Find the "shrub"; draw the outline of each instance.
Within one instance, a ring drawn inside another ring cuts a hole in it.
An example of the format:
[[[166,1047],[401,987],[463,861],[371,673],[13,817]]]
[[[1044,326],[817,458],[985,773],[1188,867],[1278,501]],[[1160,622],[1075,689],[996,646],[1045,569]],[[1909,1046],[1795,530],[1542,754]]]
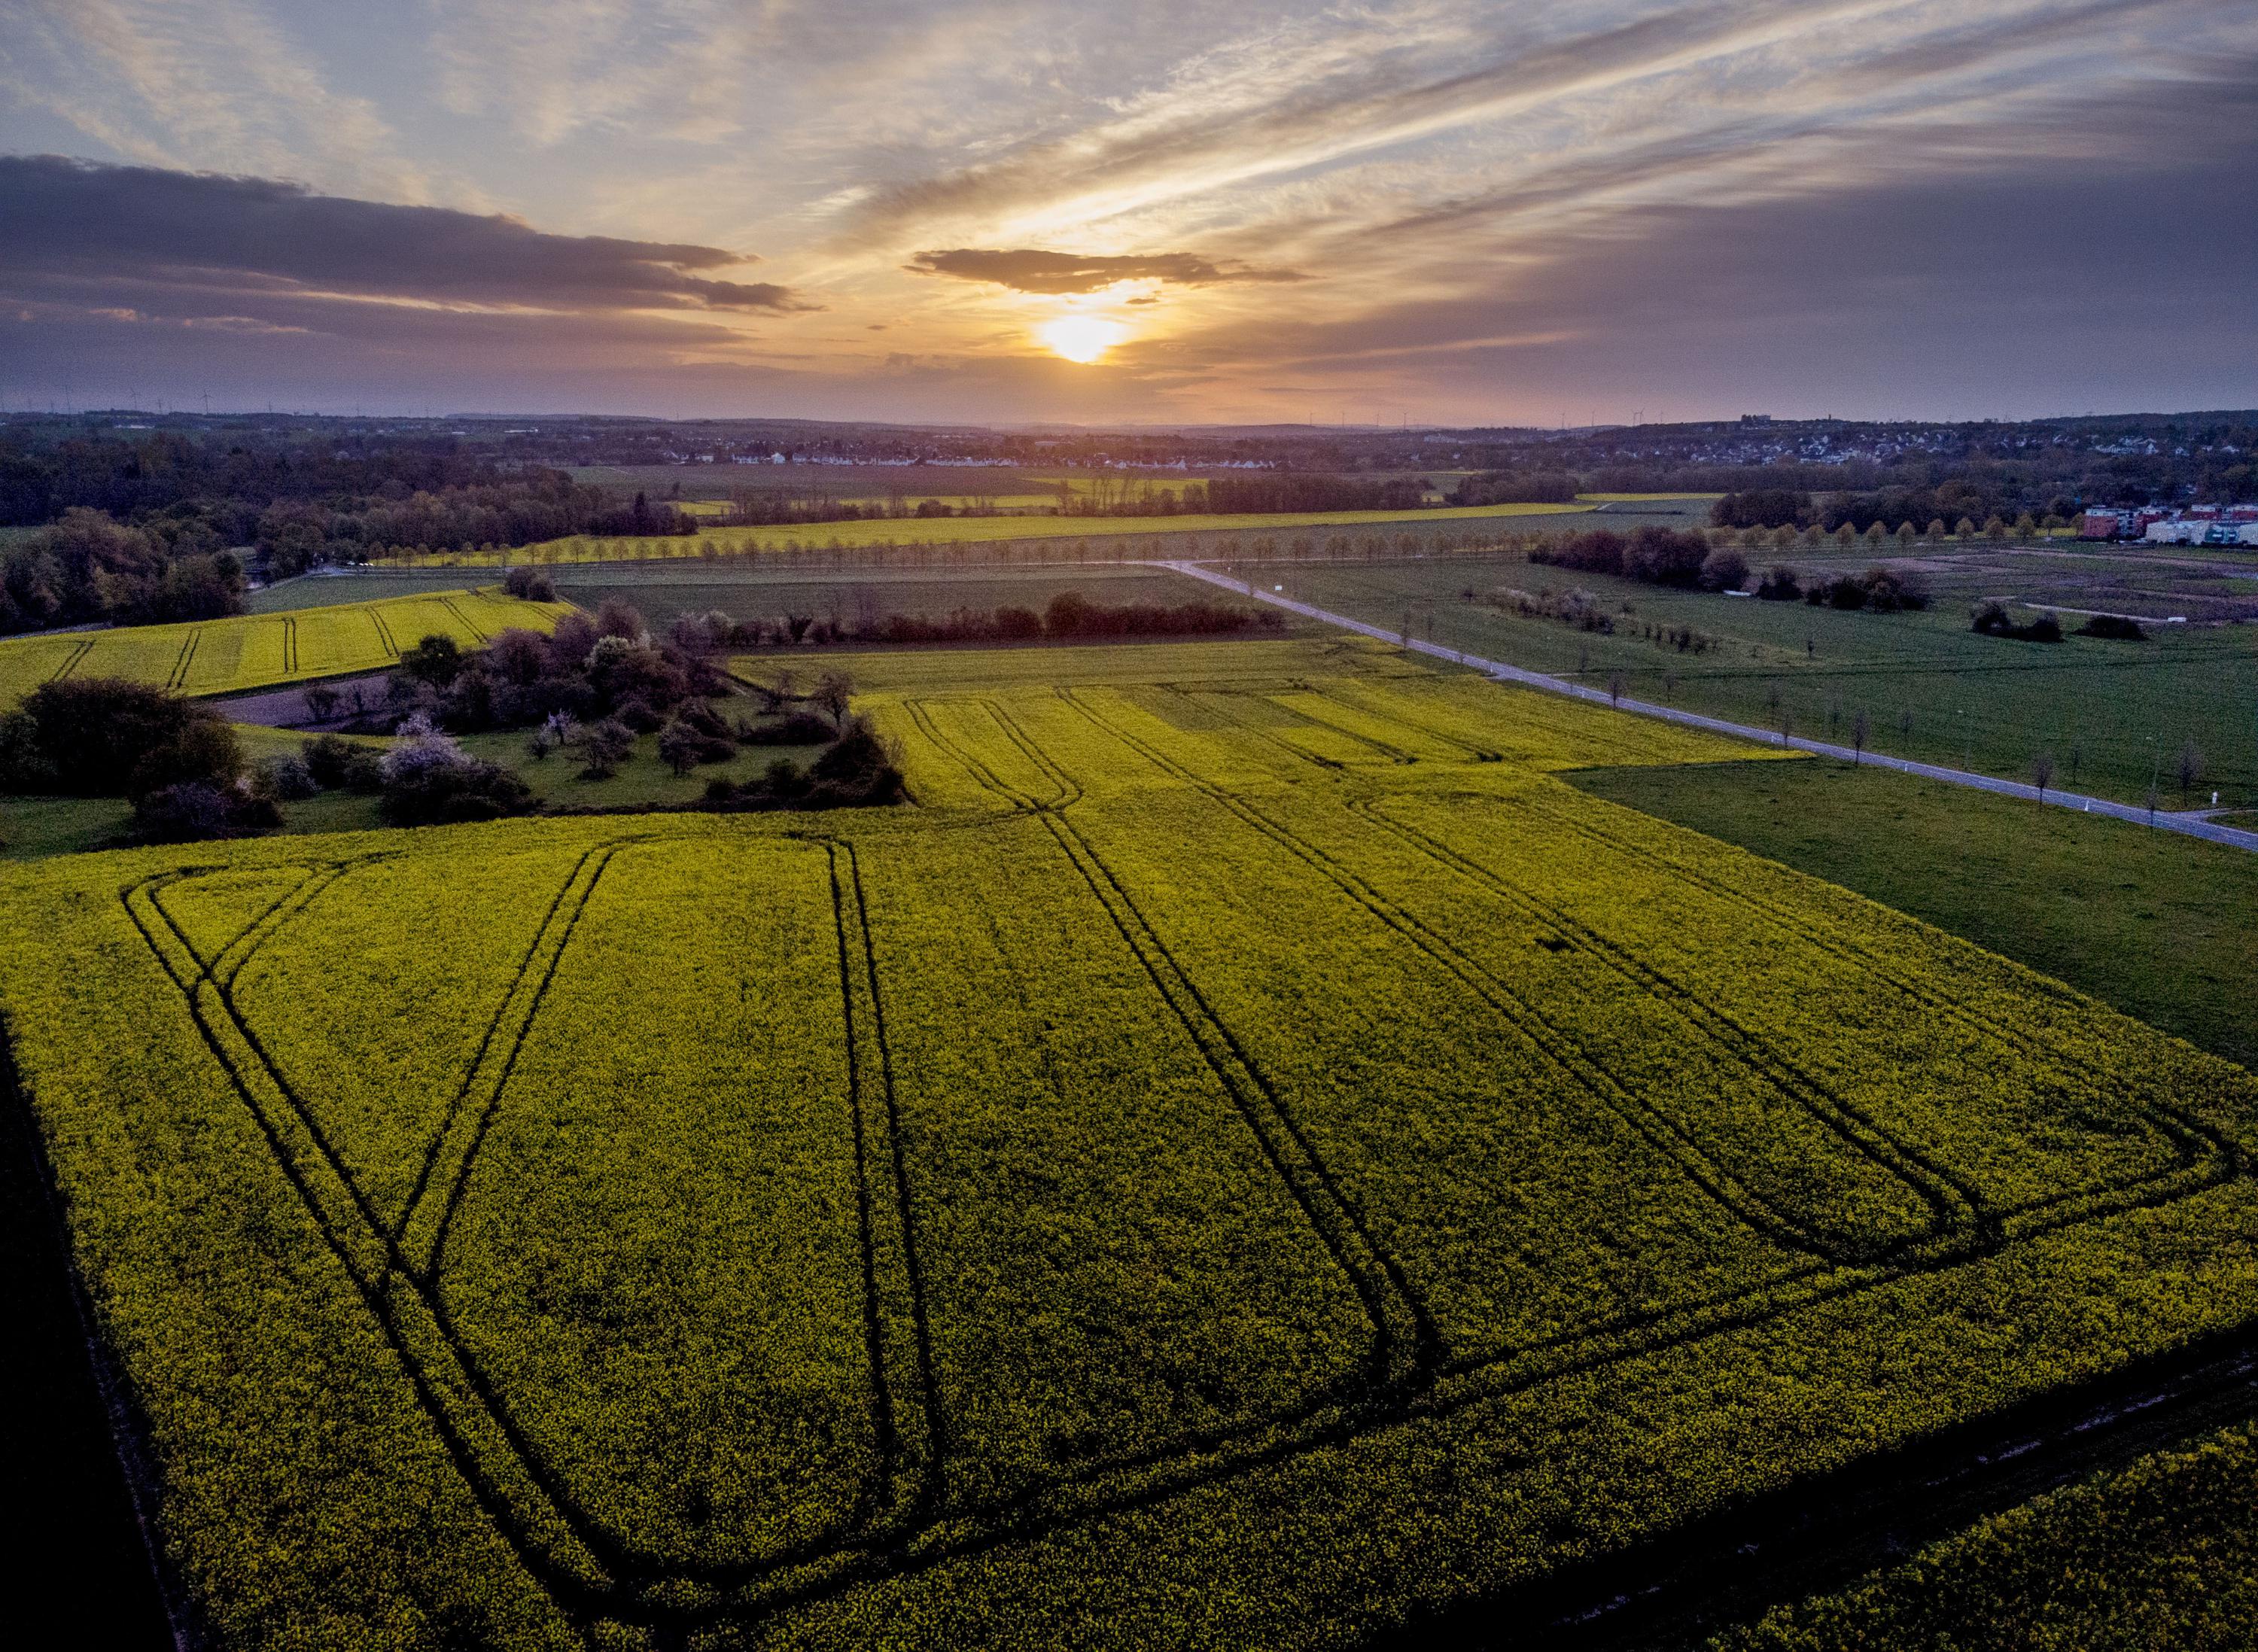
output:
[[[740,723],[735,731],[737,741],[747,745],[815,745],[833,741],[837,732],[825,719],[809,713],[799,712],[757,723]]]
[[[312,779],[317,785],[327,788],[345,786],[349,766],[355,754],[368,750],[335,735],[325,734],[304,741],[301,747],[301,757]]]
[[[302,800],[316,796],[321,789],[306,762],[299,755],[283,755],[268,759],[259,767],[252,784],[255,795],[280,802]]]
[[[26,698],[4,741],[16,786],[32,779],[58,792],[82,796],[137,796],[178,782],[202,781],[223,787],[240,776],[244,760],[234,732],[214,711],[149,686],[118,679],[68,679],[43,684]]]
[[[1710,552],[1707,540],[1701,535],[1647,525],[1634,531],[1622,554],[1626,576],[1648,584],[1689,590],[1698,585]]]
[[[1720,549],[1709,554],[1701,566],[1700,583],[1704,591],[1717,592],[1742,589],[1746,583],[1750,571],[1745,557],[1737,549]]]
[[[1799,571],[1791,566],[1776,565],[1765,571],[1755,593],[1761,599],[1770,601],[1798,600],[1803,594]]]
[[[344,766],[343,783],[344,788],[358,796],[376,796],[383,790],[383,776],[380,756],[377,751],[365,747],[355,747]]]
[[[548,574],[529,566],[518,566],[508,570],[504,579],[504,590],[511,596],[532,601],[548,602],[556,600],[556,586]]]
[[[2077,634],[2099,639],[2137,642],[2146,640],[2146,632],[2138,620],[2128,616],[2097,614],[2088,618],[2077,629]]]
[[[632,751],[635,737],[633,731],[617,720],[607,719],[580,726],[574,731],[572,745],[583,760],[585,776],[595,779],[610,778]]]
[[[533,803],[532,793],[521,779],[497,766],[465,756],[459,762],[429,763],[386,776],[380,807],[380,815],[388,826],[408,826],[487,820],[527,812]]]
[[[637,609],[620,599],[608,597],[600,606],[594,619],[594,628],[599,637],[610,637],[641,644],[647,642],[649,635],[648,622]]]
[[[725,734],[718,737],[679,717],[660,731],[657,744],[658,754],[678,776],[684,776],[700,764],[723,761],[735,755],[735,743]]]
[[[238,837],[280,826],[281,818],[272,799],[256,798],[238,785],[219,786],[202,781],[187,781],[154,789],[135,801],[131,833],[140,842],[162,843]]]
[[[25,794],[55,790],[59,774],[44,750],[36,722],[30,715],[18,708],[0,715],[0,792]]]
[[[2042,613],[2028,623],[2016,624],[2004,604],[1996,599],[1988,599],[1978,605],[1971,613],[1971,630],[1980,634],[2041,643],[2059,643],[2064,637],[2057,618],[2052,612]]]
[[[422,684],[442,691],[452,684],[465,663],[460,646],[451,635],[429,635],[401,656],[394,676],[411,683]]]

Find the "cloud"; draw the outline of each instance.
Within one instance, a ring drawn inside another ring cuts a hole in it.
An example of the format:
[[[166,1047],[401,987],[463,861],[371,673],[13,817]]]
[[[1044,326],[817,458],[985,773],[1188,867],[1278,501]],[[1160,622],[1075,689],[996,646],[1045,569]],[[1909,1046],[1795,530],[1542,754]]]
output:
[[[546,234],[513,218],[320,195],[292,181],[102,165],[56,156],[0,156],[0,280],[19,298],[29,287],[50,300],[71,292],[142,291],[202,302],[205,295],[229,294],[232,314],[290,299],[583,312],[649,308],[785,314],[815,308],[780,284],[733,280],[718,274],[751,261],[743,254],[709,246]]]
[[[0,93],[69,127],[121,157],[157,165],[194,164],[229,170],[315,172],[333,186],[410,201],[430,198],[430,170],[402,156],[403,139],[372,99],[335,91],[322,65],[255,0],[0,0]]]
[[[957,249],[921,252],[905,267],[916,273],[938,274],[998,284],[1018,291],[1049,294],[1088,294],[1120,282],[1147,280],[1194,287],[1233,283],[1293,283],[1310,279],[1297,271],[1254,267],[1229,260],[1219,263],[1186,252],[1118,256],[1084,256],[1032,249],[998,250]]]

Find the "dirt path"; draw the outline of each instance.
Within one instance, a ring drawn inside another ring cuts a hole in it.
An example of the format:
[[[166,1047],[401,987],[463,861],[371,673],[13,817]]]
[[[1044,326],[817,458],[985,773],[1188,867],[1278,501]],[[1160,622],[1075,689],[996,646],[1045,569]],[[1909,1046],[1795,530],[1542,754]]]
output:
[[[232,722],[278,728],[315,727],[306,700],[306,691],[317,684],[308,682],[228,698],[217,698],[206,701]],[[318,685],[337,691],[344,704],[349,705],[354,689],[360,688],[371,707],[381,705],[388,671],[378,671],[319,680]]]

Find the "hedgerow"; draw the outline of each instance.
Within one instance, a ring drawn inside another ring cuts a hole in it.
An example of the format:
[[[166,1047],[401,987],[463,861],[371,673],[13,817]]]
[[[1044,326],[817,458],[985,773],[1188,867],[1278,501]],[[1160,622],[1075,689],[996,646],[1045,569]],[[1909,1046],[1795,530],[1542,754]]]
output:
[[[1054,684],[998,656],[912,661],[859,702],[922,808],[538,821],[112,855],[0,874],[0,1000],[103,1334],[148,1427],[166,1551],[220,1644],[1338,1646],[2247,1317],[2258,1304],[2249,1077],[1963,943],[1824,885],[1573,791],[1549,769],[1740,755],[1709,737],[1406,668],[1381,650],[1266,643],[1094,650]]]

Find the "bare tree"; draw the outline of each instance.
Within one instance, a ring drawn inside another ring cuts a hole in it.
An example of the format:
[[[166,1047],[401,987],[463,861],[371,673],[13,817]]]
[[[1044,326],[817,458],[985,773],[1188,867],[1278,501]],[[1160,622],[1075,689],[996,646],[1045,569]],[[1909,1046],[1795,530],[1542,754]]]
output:
[[[1864,749],[1869,738],[1870,722],[1867,712],[1863,707],[1855,713],[1852,723],[1851,733],[1854,753],[1854,766],[1862,763]]]
[[[2042,802],[2054,776],[2056,765],[2052,753],[2041,749],[2034,756],[2031,765],[2032,778]]]
[[[823,676],[809,697],[813,705],[829,718],[835,727],[843,728],[854,689],[852,679],[841,673],[831,672]]]
[[[1608,687],[1611,705],[1619,705],[1624,685],[1622,675],[1620,671],[1610,672]]]
[[[1901,710],[1897,720],[1897,727],[1902,741],[1909,743],[1914,720],[1913,711],[1909,707]]]
[[[317,684],[309,686],[303,692],[309,720],[318,723],[330,720],[334,715],[340,699],[339,690],[329,685]]]
[[[2189,793],[2204,776],[2204,758],[2193,740],[2190,739],[2183,743],[2177,758],[2175,773],[2183,805]]]

